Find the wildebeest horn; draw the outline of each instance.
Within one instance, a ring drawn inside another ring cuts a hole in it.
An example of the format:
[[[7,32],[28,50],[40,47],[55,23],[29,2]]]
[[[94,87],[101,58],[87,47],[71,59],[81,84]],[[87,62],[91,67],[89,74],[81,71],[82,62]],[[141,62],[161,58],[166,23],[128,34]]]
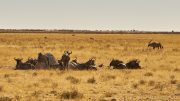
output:
[[[96,57],[92,57],[92,61],[93,59],[96,60]]]
[[[14,58],[14,60],[23,60],[23,58]]]
[[[68,51],[68,54],[72,54],[72,51]]]
[[[152,39],[148,42],[151,43],[153,40]]]
[[[64,53],[67,53],[67,51],[64,51]]]
[[[72,51],[67,51],[67,54],[70,54],[68,55],[72,54]]]
[[[135,60],[138,62],[136,63],[140,63],[140,60],[139,59]]]

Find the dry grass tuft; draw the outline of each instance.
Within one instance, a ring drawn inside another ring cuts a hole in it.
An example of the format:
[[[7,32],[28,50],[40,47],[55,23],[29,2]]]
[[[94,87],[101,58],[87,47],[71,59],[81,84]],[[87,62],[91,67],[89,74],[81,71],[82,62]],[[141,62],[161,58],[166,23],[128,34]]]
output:
[[[0,92],[3,92],[3,86],[0,86]]]
[[[8,78],[7,81],[8,83],[12,83],[14,81],[12,79]]]
[[[38,74],[39,73],[35,72],[31,75],[33,76],[37,76]]]
[[[51,87],[54,89],[58,88],[58,83],[52,83]]]
[[[170,79],[175,79],[175,77],[176,76],[172,75],[171,74]]]
[[[145,85],[146,83],[146,81],[144,80],[140,80],[139,83],[141,85]]]
[[[112,99],[110,100],[112,101],[118,101],[114,98]]]
[[[132,87],[135,89],[139,88],[138,87],[138,85],[139,84],[136,83],[132,84]]]
[[[153,76],[153,73],[152,72],[148,72],[143,75],[145,76]]]
[[[4,78],[9,78],[10,76],[10,74],[4,74]]]
[[[43,92],[40,90],[36,91],[35,90],[32,94],[32,96],[38,98],[40,94],[41,95]]]
[[[13,101],[13,98],[7,97],[2,96],[1,98],[0,96],[0,101]]]
[[[155,81],[151,80],[148,82],[149,87],[150,86],[154,86],[155,85]]]
[[[180,84],[177,84],[177,90],[180,91]]]
[[[14,99],[18,101],[20,101],[21,97],[17,95],[16,95]]]
[[[39,83],[34,83],[33,86],[35,87],[39,87]]]
[[[101,78],[103,81],[107,81],[116,79],[116,76],[112,75],[108,75],[110,74],[101,76]]]
[[[87,81],[87,83],[91,83],[92,84],[96,83],[96,80],[93,76],[91,79],[90,77]]]
[[[179,68],[175,68],[174,71],[176,72],[180,72],[180,69]]]
[[[115,93],[107,92],[103,95],[106,97],[113,97],[111,96],[115,95]]]
[[[49,83],[50,81],[50,79],[48,78],[45,78],[41,79],[41,82],[44,83]]]
[[[83,97],[83,94],[81,93],[77,90],[75,89],[71,89],[73,90],[67,91],[62,92],[61,97],[63,99],[79,99]]]
[[[49,73],[49,76],[53,76],[54,73]]]
[[[177,82],[177,80],[173,79],[169,82],[172,84],[176,84]]]
[[[68,80],[73,84],[76,84],[80,82],[80,80],[72,76],[69,76],[65,79]]]

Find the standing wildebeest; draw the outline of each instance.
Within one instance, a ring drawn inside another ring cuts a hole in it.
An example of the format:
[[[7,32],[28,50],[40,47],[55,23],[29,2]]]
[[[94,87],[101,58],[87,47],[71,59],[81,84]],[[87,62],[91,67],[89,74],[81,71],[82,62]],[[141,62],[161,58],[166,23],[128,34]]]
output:
[[[65,70],[66,67],[68,70],[68,66],[70,59],[70,54],[72,54],[72,50],[71,52],[67,51],[64,51],[64,53],[61,58],[62,59],[58,61],[60,65],[61,64]]]
[[[35,66],[33,64],[29,63],[23,63],[22,60],[24,59],[18,59],[14,58],[14,59],[17,63],[16,66],[16,70],[22,70],[35,69]]]
[[[155,48],[162,49],[163,48],[162,44],[159,42],[152,42],[152,40],[148,43],[148,47],[152,47],[154,50]]]
[[[97,70],[95,63],[96,58],[95,60],[95,58],[92,58],[87,61],[88,62],[83,63],[79,63],[78,64],[77,59],[73,60],[69,63],[69,68],[79,70]]]
[[[109,66],[111,66],[109,67],[113,66],[113,69],[125,69],[126,67],[126,66],[123,62],[123,61],[115,59],[113,59],[110,64]]]
[[[126,67],[129,69],[140,69],[142,67],[139,65],[140,61],[141,60],[135,59],[134,60],[130,60],[127,64],[126,62]]]

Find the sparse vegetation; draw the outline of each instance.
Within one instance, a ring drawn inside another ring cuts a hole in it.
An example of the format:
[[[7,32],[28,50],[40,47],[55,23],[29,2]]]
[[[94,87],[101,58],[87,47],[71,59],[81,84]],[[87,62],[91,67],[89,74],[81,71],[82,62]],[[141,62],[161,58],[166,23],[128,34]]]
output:
[[[4,91],[3,90],[3,86],[0,86],[0,92]]]
[[[135,89],[139,88],[138,87],[138,85],[139,84],[136,83],[132,84],[132,87]]]
[[[107,92],[103,95],[106,97],[111,97],[116,94],[109,92]]]
[[[61,98],[66,99],[73,99],[82,98],[83,96],[83,94],[78,91],[79,90],[73,89],[70,91],[66,91],[62,92],[61,97]]]
[[[143,75],[145,76],[153,76],[153,73],[152,72],[148,72]]]
[[[179,46],[180,40],[180,36],[172,34],[170,35],[154,34],[150,35],[146,34],[142,35],[124,34],[119,35],[117,34],[113,35],[107,34],[98,35],[94,34],[77,34],[72,36],[72,34],[31,34],[22,34],[0,33],[0,93],[1,99],[18,100],[26,101],[29,100],[33,101],[40,100],[52,100],[58,101],[62,99],[65,100],[93,101],[98,101],[102,97],[102,101],[104,100],[111,101],[114,97],[118,101],[128,97],[145,98],[143,97],[154,98],[166,98],[166,96],[179,97],[174,95],[174,93],[178,93],[180,89],[179,81],[180,81],[179,69],[180,63],[180,50]],[[23,62],[29,58],[29,57],[36,58],[39,52],[46,53],[50,52],[54,55],[56,59],[60,59],[65,49],[73,52],[70,59],[78,58],[78,62],[83,62],[92,57],[96,57],[96,64],[98,65],[103,63],[104,66],[96,71],[83,71],[63,70],[65,71],[55,70],[14,70],[16,64],[13,57],[19,58],[23,58]],[[135,70],[109,70],[109,63],[113,58],[122,60],[126,62],[134,58],[138,58],[143,69]],[[151,39],[156,40],[162,43],[165,48],[161,50],[154,50],[150,49],[146,46]],[[73,86],[79,90],[68,89],[72,87]],[[90,36],[95,40],[89,40]]]
[[[9,97],[6,97],[2,96],[1,98],[0,96],[0,101],[13,101],[13,99]]]
[[[80,82],[80,80],[72,76],[69,76],[65,79],[68,80],[73,84],[76,84]]]
[[[139,84],[144,85],[145,85],[146,81],[145,80],[141,80],[140,79]]]
[[[87,80],[87,83],[91,83],[92,84],[96,83],[96,81],[94,77],[90,78]]]
[[[148,82],[149,87],[150,86],[154,86],[155,85],[155,81],[151,80]]]

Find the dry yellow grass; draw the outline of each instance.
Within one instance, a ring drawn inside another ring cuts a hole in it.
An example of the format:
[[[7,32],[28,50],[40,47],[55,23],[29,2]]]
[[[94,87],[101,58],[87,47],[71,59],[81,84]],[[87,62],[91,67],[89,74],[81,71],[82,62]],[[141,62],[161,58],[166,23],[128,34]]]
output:
[[[128,34],[114,35],[77,34],[74,36],[71,34],[15,34],[6,33],[8,34],[0,34],[0,99],[19,100],[59,100],[59,99],[68,100],[66,99],[81,101],[113,101],[118,100],[134,101],[139,99],[148,100],[161,100],[180,99],[180,44],[180,35],[144,35],[139,34],[137,35]],[[83,62],[87,60],[91,57],[96,57],[97,59],[96,64],[105,64],[105,68],[99,68],[98,71],[70,71],[48,70],[33,70],[21,71],[13,70],[15,67],[14,57],[19,57],[25,60],[29,57],[33,57],[36,58],[38,53],[41,52],[45,53],[50,52],[55,55],[56,58],[60,58],[64,50],[73,50],[72,58],[78,57],[79,62]],[[141,70],[109,70],[107,68],[112,58],[120,59],[126,62],[131,59],[135,58],[140,59],[142,68]],[[164,46],[164,50],[153,50],[147,48],[147,43],[152,39],[161,42]]]

